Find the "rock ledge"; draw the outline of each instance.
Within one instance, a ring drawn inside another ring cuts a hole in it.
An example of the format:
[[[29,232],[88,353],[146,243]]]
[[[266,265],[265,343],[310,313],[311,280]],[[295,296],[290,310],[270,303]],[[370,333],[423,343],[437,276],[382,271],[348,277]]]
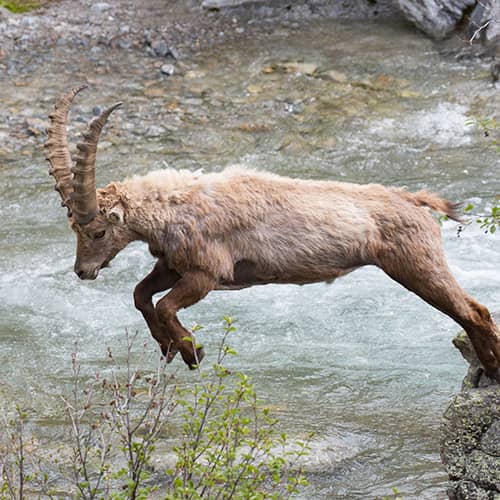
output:
[[[500,496],[500,385],[483,374],[466,333],[462,332],[452,341],[470,365],[469,370],[462,384],[462,389],[454,398],[444,413],[441,429],[441,457],[452,483],[447,492],[450,500],[498,500]]]

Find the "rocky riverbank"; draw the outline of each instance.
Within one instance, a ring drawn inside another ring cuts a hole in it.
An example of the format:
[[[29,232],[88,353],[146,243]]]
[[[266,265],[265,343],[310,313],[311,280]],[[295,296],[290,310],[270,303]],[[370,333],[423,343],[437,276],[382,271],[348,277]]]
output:
[[[179,1],[151,0],[147,2],[136,2],[129,0],[119,0],[96,2],[89,0],[63,0],[56,3],[50,3],[42,8],[23,15],[12,14],[0,6],[0,63],[5,70],[7,62],[15,63],[14,55],[47,50],[56,45],[62,45],[88,50],[96,46],[102,46],[114,48],[143,50],[150,56],[178,58],[186,51],[199,51],[209,46],[236,38],[252,36],[256,31],[271,30],[310,19],[342,17],[363,18],[394,14],[396,10],[391,1],[369,2],[362,0],[355,2],[315,2],[313,6],[306,2],[287,2],[279,1],[246,3],[237,7],[220,9],[215,4],[199,1]]]
[[[454,340],[454,344],[469,364],[468,372],[463,382],[462,389],[455,397],[445,412],[442,427],[441,456],[451,481],[448,493],[450,500],[494,500],[500,498],[500,385],[483,374],[469,340],[463,331]],[[496,315],[496,322],[500,320],[500,315]]]
[[[479,27],[484,26],[483,32],[474,38],[484,38],[491,42],[497,40],[500,31],[495,17],[500,9],[500,1],[480,2],[473,0],[426,1],[386,0],[357,0],[349,2],[322,0],[291,2],[280,0],[255,1],[241,0],[205,0],[175,1],[152,0],[145,2],[122,0],[94,2],[90,0],[63,0],[22,15],[13,14],[0,6],[0,70],[5,69],[6,61],[23,52],[48,50],[55,45],[65,45],[87,50],[95,46],[102,46],[144,50],[152,56],[177,58],[184,51],[197,51],[217,43],[244,36],[249,37],[257,30],[274,30],[280,27],[315,19],[349,18],[354,19],[380,18],[390,16],[405,17],[417,27],[432,38],[441,39],[460,29],[471,37]]]

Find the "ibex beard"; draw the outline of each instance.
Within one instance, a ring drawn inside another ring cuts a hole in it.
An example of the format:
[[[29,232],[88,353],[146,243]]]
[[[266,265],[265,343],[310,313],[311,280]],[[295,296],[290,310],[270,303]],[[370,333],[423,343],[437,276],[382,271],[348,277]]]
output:
[[[365,265],[376,265],[392,278],[461,325],[466,331],[483,366],[490,377],[500,377],[500,335],[486,308],[467,295],[451,274],[444,257],[439,226],[427,209],[432,209],[458,221],[456,206],[427,191],[412,193],[400,188],[326,181],[299,180],[235,167],[211,174],[166,169],[112,183],[102,189],[96,189],[95,172],[96,151],[100,134],[110,114],[120,103],[105,110],[89,124],[73,160],[67,146],[66,129],[70,104],[83,87],[70,90],[59,98],[50,119],[46,147],[56,187],[68,212],[70,225],[77,236],[75,272],[81,279],[95,279],[116,255],[132,241],[144,241],[157,261],[152,271],[135,288],[133,299],[169,362],[178,351],[189,367],[197,367],[203,356],[203,349],[194,347],[193,336],[179,322],[176,312],[194,304],[216,289],[239,289],[259,284],[280,283],[302,284],[332,280]],[[154,306],[153,295],[171,289]]]

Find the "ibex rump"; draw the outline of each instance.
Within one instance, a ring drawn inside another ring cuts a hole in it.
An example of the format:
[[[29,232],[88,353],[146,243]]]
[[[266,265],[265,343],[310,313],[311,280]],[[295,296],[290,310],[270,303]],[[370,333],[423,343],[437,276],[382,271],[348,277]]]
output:
[[[48,132],[48,158],[63,205],[67,207],[71,228],[77,233],[77,252],[74,271],[82,279],[93,279],[130,241],[139,240],[147,242],[152,255],[158,259],[151,273],[135,287],[135,306],[141,311],[154,337],[169,360],[179,351],[190,368],[202,361],[203,352],[184,338],[193,336],[177,320],[177,310],[193,305],[215,289],[235,289],[266,283],[308,283],[332,280],[364,265],[377,265],[392,278],[453,319],[466,330],[483,365],[490,376],[498,376],[500,363],[500,337],[488,310],[465,293],[450,273],[443,254],[439,225],[428,212],[427,207],[457,219],[453,205],[428,192],[411,193],[399,188],[389,188],[374,184],[364,185],[326,181],[308,181],[234,168],[211,174],[165,170],[111,184],[96,191],[95,176],[96,151],[100,133],[109,115],[119,104],[108,109],[90,123],[81,143],[73,166],[66,138],[66,127],[70,103],[83,87],[72,90],[58,99]],[[154,305],[153,294],[172,289]]]

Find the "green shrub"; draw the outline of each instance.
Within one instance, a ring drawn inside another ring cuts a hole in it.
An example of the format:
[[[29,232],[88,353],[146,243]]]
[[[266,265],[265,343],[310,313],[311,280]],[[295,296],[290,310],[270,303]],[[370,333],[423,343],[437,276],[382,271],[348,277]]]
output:
[[[5,8],[14,13],[24,13],[35,9],[40,7],[40,3],[36,1],[26,0],[0,0],[0,6]]]
[[[224,360],[236,352],[226,344],[227,336],[235,330],[232,319],[227,316],[217,361],[209,371],[198,370],[197,382],[180,389],[173,374],[168,372],[166,362],[156,353],[158,360],[156,369],[152,374],[143,370],[148,352],[144,347],[136,361],[134,346],[137,336],[127,338],[127,355],[122,367],[108,348],[109,367],[104,375],[98,373],[89,378],[83,376],[76,351],[72,356],[71,394],[61,397],[70,432],[69,446],[63,445],[50,457],[36,449],[37,440],[26,435],[27,413],[18,409],[0,434],[0,500],[31,498],[35,492],[39,498],[65,498],[135,500],[150,498],[153,491],[167,500],[198,499],[283,499],[291,496],[307,483],[299,462],[308,451],[308,440],[289,444],[286,435],[278,432],[278,422],[259,402],[254,388],[246,374],[231,371],[224,366]],[[174,467],[167,471],[155,471],[151,464],[156,445],[165,437],[176,438]],[[172,435],[179,426],[179,416],[183,431],[181,436]]]

